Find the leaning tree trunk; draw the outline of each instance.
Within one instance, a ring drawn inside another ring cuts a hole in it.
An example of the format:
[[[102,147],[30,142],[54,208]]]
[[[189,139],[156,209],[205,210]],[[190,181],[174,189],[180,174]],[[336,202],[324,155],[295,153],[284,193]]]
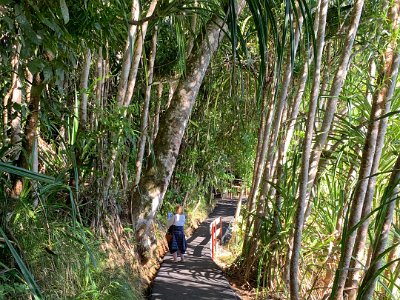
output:
[[[376,220],[378,224],[376,234],[374,245],[374,248],[371,260],[371,264],[367,271],[360,288],[360,292],[357,299],[364,300],[368,300],[372,298],[376,283],[378,279],[378,275],[381,271],[383,257],[388,239],[397,199],[398,199],[400,180],[400,156],[399,154],[395,165],[387,188],[382,200],[383,206]]]
[[[355,299],[355,291],[359,281],[359,275],[361,267],[361,262],[365,259],[363,259],[369,224],[368,216],[372,208],[377,176],[375,175],[378,171],[385,138],[388,121],[388,116],[379,120],[379,129],[375,151],[371,172],[372,177],[368,180],[368,184],[361,217],[364,221],[358,230],[353,255],[356,258],[352,261],[351,270],[348,276],[348,286],[352,288],[349,289],[349,300]],[[389,89],[386,98],[387,98],[385,108],[381,115],[385,115],[390,112],[391,105],[391,101],[396,83],[397,76],[399,65],[399,57],[397,55],[393,63],[389,81]]]
[[[271,96],[267,107],[267,83],[265,83],[263,87],[263,110],[261,116],[257,148],[252,184],[252,185],[248,199],[247,207],[248,215],[246,219],[246,223],[244,235],[243,240],[242,252],[245,253],[249,250],[250,234],[251,229],[254,218],[252,215],[256,207],[256,202],[258,191],[261,181],[263,174],[267,149],[270,133],[271,124],[273,112],[273,96]]]
[[[148,20],[140,27],[140,30],[137,36],[131,69],[130,68],[129,76],[126,93],[122,104],[126,107],[131,103],[132,98],[136,84],[136,81],[139,65],[142,55],[143,48],[148,26]],[[150,17],[153,13],[156,7],[158,0],[152,0],[152,1],[147,12],[146,17]]]
[[[345,44],[342,53],[340,63],[334,78],[332,84],[329,96],[329,100],[320,132],[317,136],[315,144],[313,148],[312,155],[310,162],[310,166],[308,183],[309,187],[312,187],[316,176],[322,151],[326,145],[327,140],[333,120],[337,105],[339,95],[341,91],[347,74],[349,62],[350,60],[352,47],[354,42],[360,19],[364,3],[364,0],[357,0],[354,5],[350,28],[346,37]]]
[[[325,40],[325,30],[328,5],[328,0],[322,0],[320,6],[318,32],[316,46],[316,52],[313,81],[306,126],[306,131],[304,139],[302,157],[302,164],[300,173],[299,196],[294,224],[293,246],[290,265],[290,300],[301,300],[300,295],[298,278],[301,243],[306,204],[309,162],[311,151],[311,147],[314,128],[314,123],[318,101],[320,80],[320,73],[322,56]]]
[[[150,58],[148,66],[149,73],[148,78],[148,83],[146,88],[145,97],[142,113],[141,124],[141,133],[139,143],[138,152],[136,160],[136,171],[135,175],[134,186],[138,184],[140,179],[142,168],[142,163],[145,149],[146,141],[148,130],[148,120],[150,103],[151,93],[152,86],[153,82],[154,64],[156,55],[157,41],[157,27],[156,27],[152,38],[151,51]]]
[[[121,73],[119,81],[117,96],[117,103],[121,106],[123,104],[126,92],[128,80],[132,62],[132,53],[134,48],[134,44],[136,37],[137,25],[131,24],[129,27],[127,40],[123,56]],[[132,0],[131,13],[131,19],[136,20],[139,18],[140,10],[139,0]]]
[[[211,58],[216,51],[223,37],[227,26],[219,16],[215,16],[210,20],[206,26],[204,35],[199,36],[197,51],[193,52],[187,60],[186,76],[180,80],[169,107],[160,121],[160,128],[154,144],[154,160],[151,165],[144,173],[138,185],[134,190],[131,196],[130,205],[132,222],[135,227],[136,235],[138,244],[145,249],[149,249],[155,240],[154,236],[151,232],[154,216],[161,204],[175,166],[181,143],[191,112],[204,77],[209,65]],[[242,0],[237,7],[238,12],[243,8],[245,1]]]
[[[380,118],[383,114],[390,100],[395,84],[390,83],[397,78],[398,66],[398,54],[395,54],[396,50],[396,39],[388,44],[385,54],[385,63],[382,74],[378,77],[378,85],[382,88],[375,93],[371,110],[370,123],[368,127],[368,131],[364,147],[359,176],[359,180],[354,195],[347,227],[349,231],[346,235],[343,249],[335,279],[336,287],[332,292],[330,299],[339,300],[343,298],[343,293],[357,233],[357,230],[353,230],[360,220],[365,199],[369,177],[371,174],[372,165],[375,153],[382,150],[375,147],[383,147],[383,141],[377,146]],[[389,18],[393,32],[398,29],[398,5],[399,0],[397,0],[389,14]],[[379,137],[384,139],[384,136]]]

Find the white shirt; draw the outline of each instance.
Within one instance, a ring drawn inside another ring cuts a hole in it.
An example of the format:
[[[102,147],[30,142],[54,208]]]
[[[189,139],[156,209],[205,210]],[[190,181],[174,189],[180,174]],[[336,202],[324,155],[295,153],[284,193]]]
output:
[[[175,214],[174,216],[169,219],[168,218],[167,224],[168,229],[171,225],[180,226],[184,226],[185,222],[185,215],[181,214]]]

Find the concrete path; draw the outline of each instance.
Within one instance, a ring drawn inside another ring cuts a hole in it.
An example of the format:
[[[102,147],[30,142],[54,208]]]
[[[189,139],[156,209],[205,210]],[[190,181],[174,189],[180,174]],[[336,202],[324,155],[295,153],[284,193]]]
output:
[[[224,234],[228,226],[229,222],[233,220],[236,207],[236,200],[219,200],[212,214],[205,220],[188,240],[188,249],[185,258],[185,262],[180,262],[174,263],[172,259],[172,255],[168,253],[165,257],[160,269],[153,283],[151,295],[149,299],[172,300],[218,299],[240,299],[234,292],[218,267],[211,259],[210,240],[210,223],[217,217],[221,216],[224,224],[223,228]]]

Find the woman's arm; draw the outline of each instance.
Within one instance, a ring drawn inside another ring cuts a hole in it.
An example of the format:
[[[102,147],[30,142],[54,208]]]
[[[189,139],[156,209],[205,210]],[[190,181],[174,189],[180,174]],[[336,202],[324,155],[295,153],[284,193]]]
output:
[[[172,224],[173,226],[175,219],[175,215],[173,216],[167,220],[167,225],[168,229]]]

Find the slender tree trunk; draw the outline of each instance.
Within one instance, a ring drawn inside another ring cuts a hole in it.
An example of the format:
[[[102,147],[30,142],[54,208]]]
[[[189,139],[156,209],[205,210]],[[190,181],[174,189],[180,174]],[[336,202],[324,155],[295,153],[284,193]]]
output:
[[[180,80],[177,89],[172,99],[171,104],[160,121],[160,129],[154,144],[154,148],[155,158],[152,165],[146,170],[131,197],[131,213],[132,221],[135,225],[137,241],[145,249],[149,249],[154,241],[154,237],[151,232],[152,225],[155,214],[161,204],[175,166],[181,142],[195,101],[201,84],[209,65],[211,59],[224,35],[222,28],[227,28],[223,20],[219,17],[213,17],[206,26],[205,34],[199,37],[199,46],[196,50],[187,60],[186,76]],[[242,9],[245,3],[243,0],[238,5],[238,13]]]
[[[312,187],[316,176],[322,151],[326,145],[327,140],[333,120],[337,105],[339,95],[341,91],[347,74],[349,62],[350,60],[352,47],[355,39],[364,3],[364,0],[357,0],[354,5],[350,28],[348,29],[348,33],[346,37],[345,44],[341,56],[340,64],[333,80],[329,96],[329,100],[320,132],[317,136],[315,144],[311,155],[309,175],[309,186]]]
[[[91,60],[92,58],[90,49],[88,48],[86,51],[85,55],[85,59],[81,75],[80,81],[81,103],[80,102],[79,119],[80,126],[84,131],[87,127],[87,116],[88,96],[89,94],[87,90],[88,88],[89,75],[90,71]]]
[[[162,97],[163,91],[163,83],[160,82],[158,86],[158,94],[156,108],[154,119],[153,131],[152,140],[153,144],[154,143],[154,139],[155,140],[158,133],[159,127],[159,123],[161,108]]]
[[[300,78],[300,82],[298,84],[298,88],[291,107],[289,121],[287,128],[287,130],[285,142],[284,153],[287,153],[294,132],[295,124],[296,124],[302,98],[304,94],[306,84],[308,75],[308,67],[312,61],[311,57],[307,57],[303,65],[303,69],[302,74]]]
[[[131,68],[132,58],[132,53],[134,48],[134,44],[136,37],[137,25],[130,25],[129,27],[127,40],[123,55],[122,68],[118,87],[117,98],[117,102],[120,106],[123,104],[125,97],[127,86],[129,76],[129,72]],[[132,0],[131,13],[131,18],[134,20],[138,20],[140,13],[140,7],[139,0]]]
[[[169,92],[168,101],[167,101],[165,109],[168,109],[170,105],[176,89],[178,85],[179,81],[179,79],[173,79],[170,81],[169,88]]]
[[[198,14],[194,13],[191,18],[191,24],[190,28],[191,32],[187,47],[187,57],[189,57],[193,49],[195,37],[196,35],[197,16],[197,15]],[[198,6],[198,2],[199,1],[195,0],[193,4],[193,7],[197,7]]]
[[[367,217],[371,210],[373,201],[377,176],[372,176],[368,181],[367,191],[365,196],[361,218],[365,219],[361,226],[359,227],[353,253],[353,257],[355,257],[351,264],[351,271],[350,271],[347,279],[348,283],[345,287],[349,287],[349,300],[355,299],[356,295],[356,288],[360,279],[361,262],[365,261],[364,257],[365,255],[364,250],[365,248],[369,224],[369,220]],[[384,142],[388,121],[388,116],[379,121],[379,129],[373,162],[371,170],[371,176],[377,173],[379,168],[379,164],[384,144]],[[386,101],[385,108],[382,114],[383,116],[390,112],[391,104],[391,99],[396,85],[396,81],[398,70],[398,66],[399,60],[395,58],[390,76],[389,90],[386,96],[387,100]]]
[[[12,71],[11,82],[11,86],[10,91],[6,95],[3,102],[4,106],[3,109],[4,137],[7,137],[8,118],[9,104],[9,98],[11,97],[11,106],[10,110],[11,112],[11,116],[15,116],[11,121],[11,130],[10,137],[12,146],[16,144],[21,140],[21,114],[20,110],[15,110],[15,105],[20,106],[22,103],[22,86],[21,81],[19,77],[19,65],[21,45],[18,42],[13,48],[13,54],[11,62]]]
[[[266,107],[268,101],[267,98],[267,84],[265,83],[263,90],[263,110],[261,116],[261,121],[259,131],[259,135],[258,140],[256,157],[255,161],[253,178],[252,182],[252,186],[248,200],[248,205],[247,209],[249,214],[246,219],[246,224],[244,236],[243,241],[244,239],[242,250],[243,253],[247,253],[250,240],[251,225],[252,225],[254,217],[252,215],[256,209],[258,192],[259,187],[263,174],[267,149],[267,141],[269,140],[270,130],[270,126],[272,118],[273,106],[273,98],[271,95],[269,102],[268,107]]]
[[[36,73],[33,78],[33,81],[31,91],[31,100],[28,107],[29,109],[29,114],[27,118],[24,136],[22,146],[25,151],[25,155],[21,155],[20,160],[20,166],[24,168],[28,169],[30,165],[30,159],[32,156],[35,144],[37,141],[37,131],[39,120],[39,113],[40,99],[43,88],[42,80],[40,74],[41,73]]]
[[[142,55],[143,48],[146,35],[148,26],[148,22],[144,22],[140,28],[137,38],[131,68],[129,74],[129,76],[127,88],[123,102],[123,104],[126,108],[131,103],[132,97],[134,92],[139,65]],[[156,7],[158,0],[152,0],[152,1],[147,12],[146,17],[148,17],[152,15]]]
[[[316,46],[316,63],[314,67],[314,72],[312,89],[306,126],[306,130],[303,147],[302,160],[302,164],[300,174],[299,196],[296,214],[294,222],[294,231],[293,247],[290,265],[290,300],[297,300],[301,299],[300,295],[298,279],[301,243],[304,220],[304,216],[306,205],[307,189],[309,165],[309,161],[311,152],[311,146],[314,128],[314,123],[318,101],[320,80],[320,72],[322,56],[325,40],[325,29],[328,6],[328,0],[322,0],[320,6],[318,32]]]
[[[240,216],[242,204],[242,202],[244,195],[245,188],[245,184],[243,181],[242,184],[238,201],[237,206],[235,213],[235,220],[237,221]]]
[[[283,77],[282,84],[280,88],[280,95],[274,113],[273,121],[271,127],[272,128],[271,143],[268,149],[266,159],[266,178],[274,178],[272,174],[274,174],[276,164],[274,162],[274,154],[276,151],[276,143],[281,130],[282,120],[282,116],[284,109],[286,105],[289,86],[292,81],[292,77],[293,63],[295,59],[300,38],[300,34],[302,29],[303,18],[300,7],[298,2],[296,2],[297,7],[296,9],[299,16],[296,25],[295,34],[293,44],[293,52],[288,51],[286,61],[286,66]],[[292,53],[294,57],[291,57]],[[268,190],[270,185],[268,184]]]
[[[381,151],[381,149],[376,149],[380,122],[379,118],[385,111],[387,103],[390,99],[392,94],[391,88],[396,85],[391,85],[391,81],[397,76],[398,66],[398,54],[395,55],[396,41],[392,41],[387,47],[385,55],[385,63],[382,74],[378,77],[378,86],[383,86],[375,93],[371,111],[370,122],[364,147],[359,176],[359,180],[354,195],[349,218],[348,229],[349,231],[346,237],[335,280],[337,289],[332,290],[331,299],[340,300],[343,296],[343,292],[355,242],[357,230],[352,230],[360,220],[361,216],[368,183],[374,157],[376,151]],[[389,15],[389,19],[392,23],[392,30],[396,30],[398,26],[398,4],[397,2]]]
[[[153,34],[151,47],[151,51],[148,68],[149,72],[148,79],[148,83],[146,88],[145,97],[142,113],[141,126],[141,133],[140,137],[139,142],[138,152],[136,160],[136,171],[135,175],[134,186],[138,184],[140,179],[142,167],[142,163],[145,149],[147,133],[148,133],[148,122],[149,110],[150,104],[151,92],[153,81],[154,65],[156,53],[157,43],[157,28],[155,28]]]
[[[374,248],[371,261],[371,264],[367,271],[360,288],[360,293],[356,299],[367,300],[372,299],[373,294],[378,277],[377,275],[381,272],[382,262],[382,254],[384,253],[388,239],[390,231],[397,198],[399,193],[400,175],[400,156],[399,154],[395,165],[385,194],[382,199],[382,204],[386,205],[381,210],[377,219],[378,224],[374,244]]]

